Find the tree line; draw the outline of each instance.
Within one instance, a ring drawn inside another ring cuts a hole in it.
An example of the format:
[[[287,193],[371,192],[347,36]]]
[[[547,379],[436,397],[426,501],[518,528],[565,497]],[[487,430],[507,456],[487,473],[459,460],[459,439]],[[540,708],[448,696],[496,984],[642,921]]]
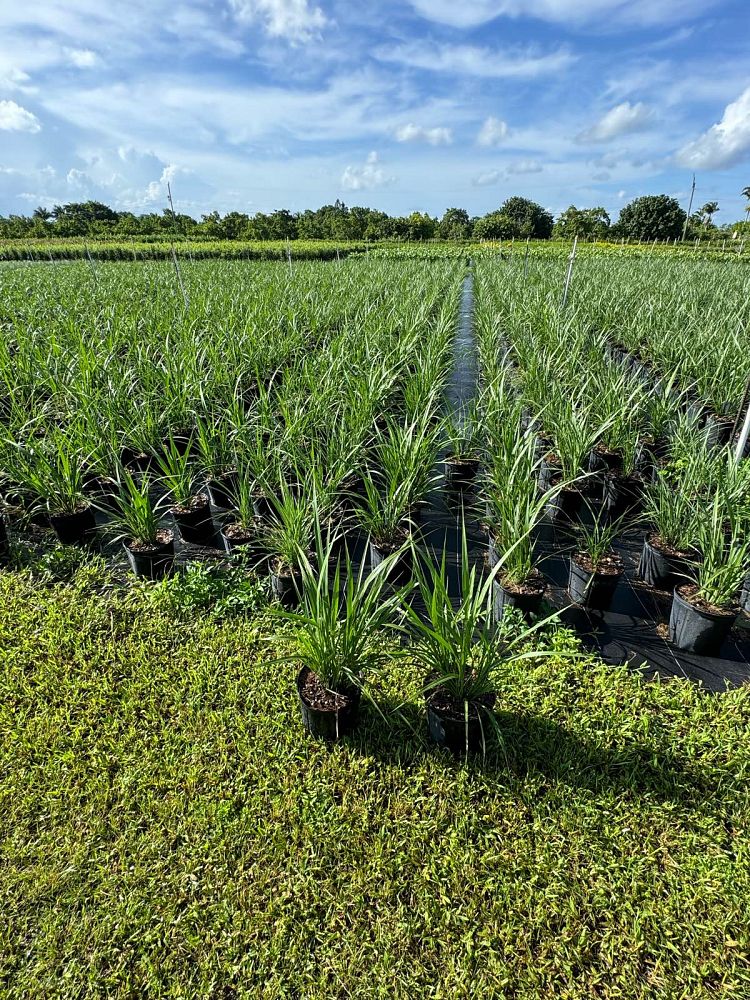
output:
[[[465,209],[448,208],[440,218],[417,212],[401,217],[365,207],[347,207],[341,200],[314,210],[293,213],[286,209],[251,215],[235,211],[221,215],[216,211],[202,215],[200,219],[165,208],[162,213],[137,214],[117,211],[102,203],[94,201],[36,208],[31,216],[16,215],[0,216],[0,237],[9,239],[56,237],[125,238],[130,237],[225,240],[395,240],[490,240],[572,238],[595,240],[631,239],[644,241],[710,237],[748,226],[747,220],[719,230],[712,219],[720,209],[716,202],[709,202],[688,218],[678,202],[665,194],[638,198],[623,207],[615,223],[603,207],[566,209],[556,219],[538,203],[519,196],[509,197],[498,209],[483,216],[471,217]]]

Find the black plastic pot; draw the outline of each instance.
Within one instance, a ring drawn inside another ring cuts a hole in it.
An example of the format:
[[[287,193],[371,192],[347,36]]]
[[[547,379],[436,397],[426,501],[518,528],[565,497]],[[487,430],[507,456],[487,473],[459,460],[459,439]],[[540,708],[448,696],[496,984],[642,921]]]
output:
[[[154,462],[153,456],[129,447],[124,447],[121,453],[121,461],[124,467],[133,473],[143,473],[148,472]]]
[[[538,480],[538,484],[540,491],[544,492],[550,488],[561,476],[561,467],[559,462],[550,459],[547,454],[542,457],[539,463]]]
[[[413,555],[411,549],[405,549],[395,561],[389,577],[390,582],[399,585],[405,584],[412,579],[414,568]],[[382,546],[371,539],[369,546],[369,554],[371,570],[375,570],[395,549]]]
[[[253,508],[256,516],[265,521],[269,521],[274,517],[275,508],[269,499],[265,495],[258,493],[253,498]]]
[[[648,481],[652,481],[662,461],[668,457],[670,449],[670,444],[668,438],[659,438],[655,440],[641,440],[638,444],[635,456],[635,468],[638,474]]]
[[[90,543],[93,539],[96,527],[95,515],[93,508],[87,506],[73,513],[59,514],[50,514],[49,521],[60,542],[65,545],[82,545]]]
[[[624,477],[616,475],[607,475],[604,482],[603,505],[606,512],[612,520],[632,517],[640,511],[643,502],[644,486],[643,480],[637,477]]]
[[[112,513],[118,510],[119,487],[117,481],[105,476],[93,476],[85,483],[84,490],[86,495],[97,510]]]
[[[160,534],[163,540],[158,544],[148,548],[139,548],[135,550],[130,547],[132,543],[122,543],[132,571],[136,577],[145,579],[158,580],[170,574],[173,568],[175,556],[174,549],[174,538],[172,532],[164,532]]]
[[[461,459],[454,457],[446,457],[443,463],[444,475],[446,486],[450,488],[462,488],[467,486],[473,481],[479,468],[479,459]]]
[[[571,555],[568,589],[571,599],[574,603],[595,610],[608,610],[611,605],[615,592],[624,572],[624,567],[617,573],[603,573],[589,571],[577,561],[575,557]]]
[[[745,579],[741,594],[740,603],[741,609],[750,615],[750,574],[749,572]]]
[[[215,528],[212,518],[208,496],[201,493],[196,499],[196,505],[188,509],[174,508],[171,512],[183,542],[198,545],[212,545],[215,540]]]
[[[494,693],[489,694],[480,702],[469,702],[468,720],[462,705],[452,709],[446,709],[435,705],[436,694],[431,692],[426,695],[427,720],[430,736],[437,745],[446,748],[456,755],[465,755],[466,751],[475,752],[482,751],[492,738],[493,726],[491,715],[496,698]]]
[[[301,580],[301,573],[297,572],[280,573],[271,568],[270,576],[272,591],[283,607],[288,608],[296,607],[300,602]]]
[[[694,569],[687,554],[677,555],[668,554],[652,543],[650,535],[645,539],[639,563],[638,574],[643,581],[656,589],[670,591],[694,577]]]
[[[351,733],[357,724],[361,699],[361,693],[356,687],[341,693],[346,702],[337,708],[325,709],[314,707],[307,700],[304,693],[305,681],[312,672],[307,667],[303,667],[297,676],[296,681],[297,690],[304,728],[313,735],[324,740],[335,741]]]
[[[227,510],[232,509],[235,505],[235,495],[237,484],[237,473],[231,472],[207,482],[206,487],[210,500],[214,507]]]
[[[495,622],[498,623],[502,620],[505,610],[509,608],[516,608],[521,612],[528,621],[533,615],[538,615],[544,596],[546,584],[542,577],[533,583],[538,585],[533,593],[522,593],[504,586],[501,579],[496,577],[493,581],[493,611]]]
[[[734,609],[720,613],[710,612],[697,607],[683,596],[684,587],[676,587],[674,592],[669,624],[669,634],[671,642],[681,650],[709,656],[718,655],[737,618],[738,612]]]
[[[581,490],[565,488],[556,493],[546,504],[546,513],[552,522],[558,524],[570,524],[578,519],[584,503],[584,494]]]
[[[708,448],[719,448],[730,442],[734,425],[734,418],[711,413],[707,416],[704,430],[705,436],[705,443]]]
[[[588,464],[588,472],[605,474],[619,473],[623,465],[623,458],[621,453],[602,450],[595,448],[589,453]]]
[[[231,525],[227,525],[220,532],[223,545],[226,552],[230,555],[234,552],[241,551],[247,554],[260,553],[258,529],[247,529],[244,533],[236,532],[227,533],[227,528],[232,527]]]

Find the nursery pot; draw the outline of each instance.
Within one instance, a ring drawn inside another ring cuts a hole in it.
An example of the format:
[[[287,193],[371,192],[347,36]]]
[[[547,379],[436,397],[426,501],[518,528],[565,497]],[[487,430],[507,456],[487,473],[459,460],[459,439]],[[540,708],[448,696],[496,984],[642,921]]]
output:
[[[258,493],[253,496],[253,508],[256,516],[264,521],[268,521],[272,519],[274,515],[274,507],[270,500],[262,493]]]
[[[464,703],[457,703],[441,689],[437,688],[426,693],[425,697],[429,732],[432,739],[437,745],[447,748],[456,755],[465,755],[466,751],[475,752],[482,750],[489,741],[492,735],[493,726],[490,718],[496,698],[495,692],[491,692],[480,699],[468,703],[468,719]]]
[[[237,473],[230,472],[209,481],[206,485],[209,498],[214,507],[225,509],[232,509],[235,505],[235,501],[234,497],[237,483]]]
[[[612,520],[616,520],[622,517],[631,517],[639,511],[643,500],[644,485],[643,480],[638,477],[624,477],[616,475],[607,475],[605,478],[603,500],[605,510]]]
[[[332,692],[325,689],[316,676],[309,668],[303,667],[297,676],[296,681],[297,690],[304,728],[314,736],[330,741],[335,741],[351,733],[357,724],[361,697],[360,690],[353,687],[343,692]]]
[[[395,561],[391,571],[389,579],[393,583],[401,585],[410,581],[413,575],[414,565],[413,555],[411,549],[406,549]],[[389,556],[398,549],[401,545],[390,545],[370,539],[369,548],[370,566],[373,571]]]
[[[157,532],[157,544],[140,543],[133,541],[122,543],[132,571],[136,577],[145,579],[156,580],[161,579],[171,572],[174,562],[174,537],[171,531],[164,530]]]
[[[711,608],[695,601],[695,584],[684,584],[675,588],[669,624],[669,639],[681,650],[709,656],[718,655],[724,642],[736,621],[738,613],[737,608],[725,609]]]
[[[288,609],[300,604],[301,574],[299,570],[285,569],[281,571],[272,566],[270,573],[272,591],[283,607]]]
[[[741,594],[740,603],[741,609],[750,615],[750,571],[745,579]]]
[[[136,449],[126,447],[122,449],[121,458],[122,465],[132,473],[143,473],[148,472],[153,463],[153,457]]]
[[[461,488],[466,486],[472,482],[479,468],[479,460],[474,458],[462,458],[455,456],[447,456],[443,462],[445,485],[450,488]]]
[[[588,466],[588,471],[595,473],[601,473],[605,474],[621,472],[623,464],[623,458],[621,453],[616,451],[611,451],[597,447],[589,453]]]
[[[561,476],[561,467],[555,456],[552,456],[548,453],[542,457],[539,464],[538,479],[538,484],[540,491],[544,492],[550,488]]]
[[[92,507],[86,506],[73,513],[50,514],[50,523],[61,543],[65,545],[81,545],[90,542],[96,529],[95,515]]]
[[[248,554],[252,552],[254,545],[258,546],[259,534],[258,527],[247,526],[236,523],[231,523],[226,525],[221,529],[220,534],[225,551],[230,555],[237,550]]]
[[[655,536],[650,535],[645,538],[639,564],[638,574],[643,581],[656,589],[670,591],[693,577],[694,573],[690,562],[688,553],[681,553],[666,549],[659,544]]]
[[[500,623],[507,608],[516,608],[523,613],[524,617],[528,620],[534,615],[538,614],[545,592],[546,584],[542,575],[538,573],[519,585],[512,585],[504,583],[502,577],[495,577],[493,581],[493,610],[495,622]]]
[[[84,491],[91,501],[93,506],[101,511],[114,512],[118,510],[119,485],[117,481],[105,476],[94,476],[85,484]]]
[[[192,499],[190,505],[184,508],[180,507],[173,508],[171,512],[183,542],[198,545],[209,545],[213,543],[215,538],[215,530],[211,514],[208,496],[202,493]]]
[[[705,436],[705,443],[708,448],[718,448],[724,446],[730,441],[734,427],[734,418],[712,413],[707,416],[704,430]]]
[[[605,611],[610,607],[617,586],[624,573],[624,568],[619,557],[612,555],[606,557],[595,567],[584,554],[578,553],[570,556],[570,568],[568,590],[572,601],[588,609]]]
[[[584,495],[582,491],[574,488],[563,488],[550,498],[546,505],[546,511],[552,523],[570,523],[576,520],[583,505]]]
[[[638,444],[635,456],[635,467],[637,472],[645,478],[651,480],[662,461],[669,456],[670,444],[667,438],[661,437],[654,440],[641,440]]]

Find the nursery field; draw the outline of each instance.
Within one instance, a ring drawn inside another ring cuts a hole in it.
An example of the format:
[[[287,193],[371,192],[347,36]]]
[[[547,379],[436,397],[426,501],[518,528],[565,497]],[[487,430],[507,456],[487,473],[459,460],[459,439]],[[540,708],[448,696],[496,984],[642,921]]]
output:
[[[0,264],[0,837],[0,995],[11,997],[470,997],[745,998],[750,991],[750,685],[750,461],[739,454],[750,372],[750,271],[741,259],[585,248],[564,294],[568,254],[486,246],[481,252],[383,249],[320,260],[83,260]],[[622,657],[600,639],[624,634]]]

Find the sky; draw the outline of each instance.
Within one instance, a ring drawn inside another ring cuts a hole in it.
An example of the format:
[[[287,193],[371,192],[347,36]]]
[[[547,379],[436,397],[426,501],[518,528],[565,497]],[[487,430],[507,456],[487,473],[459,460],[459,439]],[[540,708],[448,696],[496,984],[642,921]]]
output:
[[[643,194],[669,193],[687,206],[693,171],[698,179],[694,205],[718,201],[717,224],[743,218],[742,188],[750,184],[750,0],[299,0],[0,0],[0,214],[30,214],[36,206],[97,199],[123,211],[163,211],[170,181],[177,210],[189,213],[315,208],[339,199],[401,215],[420,210],[437,216],[453,205],[481,216],[515,193],[532,198],[557,215],[569,205],[605,207],[615,219],[621,205]]]

